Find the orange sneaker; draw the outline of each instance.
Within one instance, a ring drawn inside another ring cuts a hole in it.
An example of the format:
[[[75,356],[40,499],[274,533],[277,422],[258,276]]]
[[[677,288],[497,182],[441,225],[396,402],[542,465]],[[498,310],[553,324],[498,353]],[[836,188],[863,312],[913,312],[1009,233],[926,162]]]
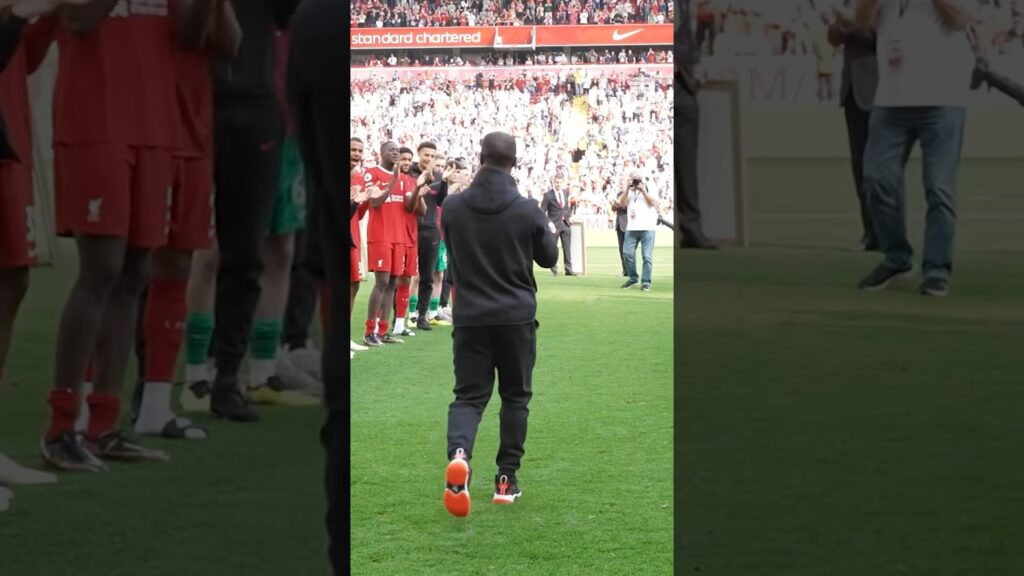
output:
[[[457,517],[466,517],[470,512],[471,504],[468,486],[470,475],[470,468],[463,449],[457,449],[454,457],[446,467],[446,486],[443,499],[445,507],[450,514]]]

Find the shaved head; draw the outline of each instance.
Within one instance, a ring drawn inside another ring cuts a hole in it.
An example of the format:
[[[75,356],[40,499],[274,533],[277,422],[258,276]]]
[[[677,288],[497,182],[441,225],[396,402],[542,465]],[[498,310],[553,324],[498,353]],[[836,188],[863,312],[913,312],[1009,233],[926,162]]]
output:
[[[493,132],[486,135],[481,142],[481,162],[483,165],[508,170],[514,167],[516,162],[516,143],[514,137],[504,132]]]

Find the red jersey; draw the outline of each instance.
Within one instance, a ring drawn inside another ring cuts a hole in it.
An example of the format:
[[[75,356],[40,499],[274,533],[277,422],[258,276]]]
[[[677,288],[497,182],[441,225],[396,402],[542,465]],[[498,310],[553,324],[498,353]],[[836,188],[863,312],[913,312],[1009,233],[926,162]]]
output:
[[[207,56],[201,52],[187,52],[179,50],[175,55],[177,109],[180,115],[180,128],[181,156],[191,158],[212,158],[212,137],[213,107],[212,84]]]
[[[174,30],[170,9],[173,0],[119,0],[109,15],[87,34],[75,35],[62,23],[58,29],[59,65],[54,93],[54,144],[81,144],[101,142],[116,142],[131,146],[173,149],[179,147],[180,131],[177,127]]]
[[[404,196],[410,185],[415,186],[415,180],[401,174],[399,180],[395,185],[392,193],[381,206],[369,209],[369,217],[367,235],[367,243],[387,243],[402,244],[406,243]],[[375,186],[385,190],[394,178],[394,173],[386,170],[380,166],[366,169],[364,176],[365,186]]]
[[[418,216],[415,212],[404,211],[405,223],[405,237],[403,243],[409,246],[416,246],[418,241]],[[408,182],[407,193],[416,191],[417,179],[411,175],[403,174],[403,178],[406,178]]]

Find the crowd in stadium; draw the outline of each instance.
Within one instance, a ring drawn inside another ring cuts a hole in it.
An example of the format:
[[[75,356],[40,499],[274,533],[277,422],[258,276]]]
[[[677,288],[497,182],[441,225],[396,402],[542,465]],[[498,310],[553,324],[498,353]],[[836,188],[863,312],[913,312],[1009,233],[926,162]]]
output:
[[[447,157],[464,157],[473,162],[481,135],[498,128],[508,131],[519,140],[520,161],[514,171],[522,195],[537,199],[550,188],[552,176],[566,174],[571,184],[571,201],[576,207],[576,214],[593,226],[612,227],[611,203],[621,191],[621,185],[631,168],[640,168],[649,179],[648,187],[659,195],[662,214],[670,214],[672,205],[671,185],[673,128],[671,83],[668,79],[656,80],[650,76],[597,73],[568,69],[564,72],[521,76],[495,82],[479,80],[456,81],[435,77],[396,81],[382,79],[353,82],[352,104],[352,134],[368,142],[366,160],[371,166],[380,160],[375,145],[389,139],[410,147],[421,141],[433,141]]]
[[[827,27],[835,21],[837,12],[851,14],[855,0],[696,0],[696,39],[703,55],[736,56],[767,55],[813,55],[827,58],[835,53],[827,41]],[[1001,54],[1024,52],[1024,32],[1021,15],[1024,5],[1020,0],[968,0],[976,4],[977,30],[981,43],[990,51]]]
[[[351,27],[358,28],[456,26],[603,24],[652,23],[672,23],[673,3],[663,0],[548,0],[544,1],[500,0],[356,0],[351,3]]]
[[[457,54],[410,51],[397,55],[393,52],[385,56],[378,54],[352,54],[352,67],[403,67],[434,66],[517,66],[579,64],[637,64],[672,63],[672,53],[670,49],[622,49],[592,49],[566,55],[564,50],[527,51],[523,52],[495,51],[480,55],[474,54],[463,57]]]

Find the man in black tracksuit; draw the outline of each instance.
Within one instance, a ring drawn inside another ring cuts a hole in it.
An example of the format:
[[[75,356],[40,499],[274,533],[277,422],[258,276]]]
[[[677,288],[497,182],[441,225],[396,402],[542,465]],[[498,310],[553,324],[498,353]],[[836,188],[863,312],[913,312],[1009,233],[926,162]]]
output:
[[[426,212],[418,219],[419,277],[417,312],[417,328],[426,331],[433,330],[428,320],[428,310],[434,287],[434,277],[439,251],[441,238],[438,224],[438,209],[444,202],[448,194],[448,182],[443,180],[429,185],[429,191],[422,197],[426,206]]]
[[[275,56],[274,39],[275,29],[285,29],[299,0],[237,0],[232,4],[243,36],[234,62],[212,64],[214,92],[214,163],[216,227],[220,258],[216,292],[214,345],[217,374],[211,397],[211,413],[233,421],[255,421],[259,417],[249,406],[238,385],[239,366],[247,352],[253,316],[261,293],[260,281],[263,269],[262,249],[272,213],[279,178],[284,121],[274,85]]]
[[[341,199],[345,189],[342,165],[348,133],[347,108],[338,105],[347,93],[344,71],[347,61],[345,52],[336,48],[344,42],[344,27],[338,25],[347,13],[347,4],[335,0],[304,0],[294,16],[288,67],[288,92],[297,142],[306,170],[309,199],[309,233],[318,235],[314,244],[320,253],[329,291],[330,313],[322,356],[322,370],[325,402],[329,413],[321,434],[327,460],[325,481],[328,499],[327,521],[329,536],[329,552],[334,575],[348,573],[345,555],[348,543],[348,524],[349,446],[348,431],[349,409],[348,396],[341,386],[348,372],[342,362],[347,328],[346,308],[340,304],[347,301],[349,282],[342,265],[352,241],[349,223],[351,212],[343,209]],[[347,230],[350,240],[347,246],[342,243]]]
[[[470,186],[464,192],[447,198],[442,215],[442,229],[449,253],[449,264],[459,297],[453,311],[455,398],[449,408],[447,437],[449,464],[444,502],[450,513],[459,517],[469,513],[469,464],[479,423],[493,390],[496,369],[499,377],[498,391],[501,398],[500,433],[494,503],[512,503],[520,493],[516,476],[524,452],[532,376],[536,358],[536,285],[533,264],[549,269],[557,263],[558,254],[553,226],[535,202],[521,196],[510,173],[516,162],[516,143],[511,135],[495,131],[482,140],[481,167]]]

